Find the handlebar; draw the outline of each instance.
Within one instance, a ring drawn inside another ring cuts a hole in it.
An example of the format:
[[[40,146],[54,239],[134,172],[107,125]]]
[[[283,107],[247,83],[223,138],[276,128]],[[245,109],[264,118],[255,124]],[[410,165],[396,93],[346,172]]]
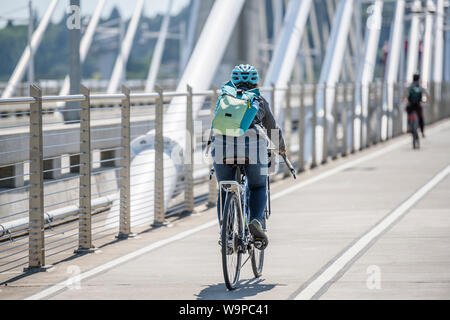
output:
[[[284,161],[288,167],[290,171],[290,172],[294,179],[296,179],[296,175],[295,170],[292,164],[285,153],[284,153],[281,155],[284,160]]]

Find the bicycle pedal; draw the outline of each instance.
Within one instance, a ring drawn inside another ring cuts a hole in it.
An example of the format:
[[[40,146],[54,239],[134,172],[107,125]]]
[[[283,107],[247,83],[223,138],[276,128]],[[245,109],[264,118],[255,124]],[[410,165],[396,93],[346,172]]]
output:
[[[261,249],[263,246],[263,241],[260,241],[258,240],[254,242],[254,244],[257,249]]]
[[[255,248],[257,248],[259,250],[264,250],[267,246],[268,244],[269,243],[263,240],[255,240],[254,243]]]

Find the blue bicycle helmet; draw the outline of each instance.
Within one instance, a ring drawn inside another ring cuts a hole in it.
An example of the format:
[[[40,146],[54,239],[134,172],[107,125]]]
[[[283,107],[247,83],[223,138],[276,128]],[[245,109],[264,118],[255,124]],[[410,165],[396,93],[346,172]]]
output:
[[[240,64],[239,66],[235,66],[232,72],[231,76],[231,80],[235,86],[236,85],[243,83],[248,83],[253,85],[257,84],[259,79],[258,72],[255,67],[252,66],[248,64]]]

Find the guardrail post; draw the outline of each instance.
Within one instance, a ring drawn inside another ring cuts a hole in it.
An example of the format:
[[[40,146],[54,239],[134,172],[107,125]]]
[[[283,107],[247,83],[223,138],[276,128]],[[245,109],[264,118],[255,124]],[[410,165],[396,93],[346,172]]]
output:
[[[44,226],[43,175],[43,142],[42,119],[42,92],[40,88],[34,85],[30,85],[30,95],[36,100],[30,106],[30,123],[29,158],[30,162],[29,191],[29,256],[28,269],[36,270],[45,267],[45,261]]]
[[[442,106],[445,110],[445,116],[448,117],[450,116],[450,100],[449,98],[450,94],[449,89],[450,91],[450,86],[448,82],[444,82],[446,83],[443,83],[441,93],[441,108]]]
[[[438,119],[439,120],[443,119],[444,115],[442,111],[441,104],[440,93],[442,89],[440,83],[433,82],[434,84],[434,88],[433,88],[435,100],[435,106],[437,111]]]
[[[327,95],[328,85],[326,84],[322,87],[323,95],[323,114],[322,118],[323,134],[323,143],[322,148],[323,146],[322,155],[322,159],[321,164],[323,164],[327,163],[328,155],[328,137],[327,108]]]
[[[441,84],[441,100],[440,102],[441,106],[444,110],[445,117],[446,117],[450,116],[450,101],[448,100],[449,92],[448,93],[449,88],[449,84],[446,82],[442,83]]]
[[[316,137],[317,115],[317,101],[316,94],[318,89],[318,85],[314,83],[313,88],[312,95],[313,99],[312,108],[312,113],[311,136],[312,140],[311,147],[311,168],[315,168],[317,166],[316,145]]]
[[[367,110],[366,121],[366,147],[368,148],[371,146],[372,142],[371,136],[372,136],[371,120],[372,118],[373,97],[374,89],[373,83],[370,83],[368,86]]]
[[[360,119],[360,137],[359,135],[360,140],[359,151],[363,150],[365,146],[364,143],[364,128],[365,116],[363,110],[363,94],[364,92],[362,83],[360,83],[358,88],[360,96],[359,102],[360,106],[360,111],[359,115]]]
[[[79,247],[75,252],[77,253],[92,252],[94,247],[92,243],[91,204],[91,152],[90,129],[90,92],[88,88],[81,86],[81,92],[86,98],[81,102],[80,121],[80,155],[79,202],[80,213],[79,214]]]
[[[444,118],[449,116],[449,107],[447,103],[446,96],[448,88],[447,89],[447,85],[445,82],[441,82],[443,83],[440,83],[440,108],[442,109],[443,115]]]
[[[195,141],[193,123],[193,101],[192,88],[187,84],[187,90],[188,94],[187,97],[186,120],[186,130],[187,132],[184,161],[185,181],[185,187],[184,194],[185,198],[184,203],[184,211],[190,213],[194,212],[194,180],[193,176],[194,166],[194,155]]]
[[[291,157],[291,153],[289,147],[291,144],[292,139],[291,138],[292,127],[291,102],[291,90],[292,88],[291,83],[288,83],[285,95],[285,104],[284,125],[284,131],[287,148],[287,155],[289,159]],[[286,164],[284,167],[284,176],[286,177],[290,176],[290,172],[288,167]]]
[[[333,123],[333,143],[332,158],[333,160],[337,159],[338,147],[338,140],[337,136],[338,122],[339,121],[338,116],[338,107],[340,99],[340,92],[341,87],[337,83],[335,87],[334,98],[334,102],[332,107]]]
[[[445,118],[449,116],[449,112],[447,102],[445,96],[446,98],[447,90],[447,86],[445,82],[441,82],[440,85],[440,108],[441,108],[443,113],[443,117]]]
[[[439,113],[437,108],[435,86],[435,82],[433,81],[429,83],[430,87],[429,86],[430,98],[431,116],[430,123],[433,123],[439,120]]]
[[[446,82],[445,85],[445,91],[444,89],[445,95],[442,100],[444,101],[444,106],[446,109],[446,114],[448,118],[450,115],[450,83],[448,82]]]
[[[381,122],[382,114],[381,116],[382,108],[380,108],[380,98],[379,100],[380,94],[380,83],[378,80],[374,85],[374,103],[375,123],[375,139],[374,144],[378,144],[381,140]]]
[[[445,82],[441,84],[441,108],[445,109],[444,110],[445,117],[449,117],[450,115],[450,102],[448,98],[450,94],[449,91],[450,88],[449,83]]]
[[[386,140],[388,140],[392,137],[393,127],[393,115],[392,110],[389,109],[389,105],[387,105],[385,110],[386,114],[387,123],[386,124]],[[382,104],[383,102],[383,98],[385,93],[386,93],[386,97],[388,97],[391,91],[394,96],[394,92],[393,85],[390,83],[385,82],[382,94]],[[395,95],[394,97],[394,102],[395,100]]]
[[[304,140],[305,132],[305,103],[304,105],[305,99],[305,85],[301,84],[299,89],[300,105],[299,115],[298,122],[299,146],[298,157],[298,172],[302,172],[305,170],[304,151],[305,151],[304,144],[305,138]]]
[[[446,82],[445,85],[445,95],[443,99],[444,103],[444,107],[446,108],[446,112],[447,116],[450,116],[450,83],[448,82]]]
[[[212,207],[216,206],[217,202],[217,194],[218,196],[217,183],[216,177],[214,174],[209,181],[208,203],[207,204],[208,207]],[[210,123],[212,123],[213,118],[216,105],[218,97],[217,93],[217,89],[216,87],[212,87],[213,92],[214,92],[212,96],[211,95],[211,100],[210,104],[211,108]]]
[[[379,142],[381,142],[387,140],[388,134],[388,129],[387,131],[389,119],[388,115],[388,111],[383,109],[383,93],[385,88],[385,84],[384,81],[379,81],[379,90],[378,101],[378,105],[380,112],[379,122],[380,124],[380,129]],[[385,122],[386,121],[385,131],[383,134],[383,118]],[[385,138],[382,137],[384,136]]]
[[[153,225],[157,227],[163,225],[165,221],[164,191],[164,151],[163,128],[163,115],[164,111],[163,90],[162,88],[156,86],[155,89],[159,96],[157,100],[155,112],[155,168],[154,191],[154,221]]]
[[[122,84],[122,92],[125,96],[121,104],[121,140],[120,147],[121,145],[120,154],[120,178],[119,182],[120,194],[120,210],[119,233],[117,238],[121,239],[125,239],[132,236],[136,236],[131,232],[131,205],[130,182],[131,153],[130,150],[131,135],[130,112],[131,105],[130,96],[131,90]]]
[[[406,113],[405,107],[401,106],[400,108],[401,120],[401,133],[404,134],[408,132],[408,126],[407,111]],[[407,87],[407,86],[404,82],[402,85],[401,93],[402,97]]]
[[[273,82],[271,85],[271,101],[270,105],[272,113],[276,112],[275,111],[275,94],[276,88],[275,90],[275,85]]]
[[[347,82],[344,86],[343,94],[344,96],[343,106],[341,109],[341,117],[342,121],[343,135],[342,150],[341,154],[343,157],[347,156],[348,145],[347,141],[348,137],[348,127],[347,129],[348,121],[347,117],[348,111],[347,113],[349,98],[348,100],[349,86]]]
[[[350,84],[351,96],[351,100],[350,104],[351,108],[351,152],[352,154],[356,152],[355,141],[355,129],[356,109],[356,101],[355,97],[356,83],[354,84]]]
[[[401,87],[399,83],[395,83],[394,86],[394,105],[393,107],[395,114],[393,121],[393,136],[396,137],[401,133],[401,107],[402,101],[401,103],[402,95],[401,97],[402,92]]]

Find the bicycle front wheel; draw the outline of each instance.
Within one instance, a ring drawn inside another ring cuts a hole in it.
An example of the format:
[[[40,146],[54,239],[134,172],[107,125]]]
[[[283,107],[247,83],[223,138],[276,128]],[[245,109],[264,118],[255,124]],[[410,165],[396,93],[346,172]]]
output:
[[[243,223],[240,205],[236,194],[232,194],[225,202],[223,215],[221,235],[221,240],[222,246],[221,250],[222,256],[222,262],[224,278],[226,286],[229,290],[235,289],[239,278],[241,266],[242,254],[242,250],[240,250],[240,240],[239,235],[241,232]]]

